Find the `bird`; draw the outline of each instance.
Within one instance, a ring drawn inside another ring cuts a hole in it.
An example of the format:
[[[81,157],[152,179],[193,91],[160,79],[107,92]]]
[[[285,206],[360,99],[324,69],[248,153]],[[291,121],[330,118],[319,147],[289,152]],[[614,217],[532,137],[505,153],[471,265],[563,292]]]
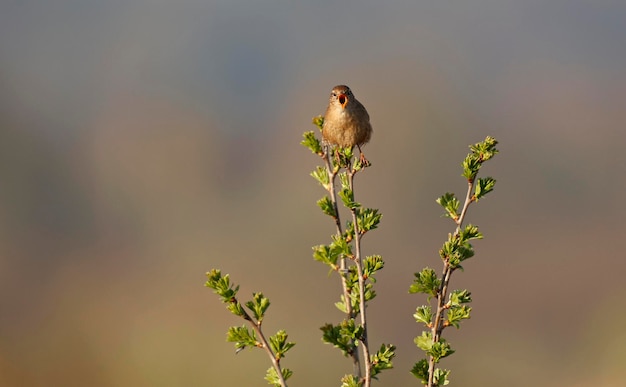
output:
[[[322,135],[323,143],[327,145],[333,145],[352,149],[355,145],[359,149],[361,162],[369,165],[360,147],[369,142],[373,131],[370,121],[369,115],[365,107],[357,100],[349,87],[345,85],[337,85],[331,90],[328,107],[325,113],[322,128]]]

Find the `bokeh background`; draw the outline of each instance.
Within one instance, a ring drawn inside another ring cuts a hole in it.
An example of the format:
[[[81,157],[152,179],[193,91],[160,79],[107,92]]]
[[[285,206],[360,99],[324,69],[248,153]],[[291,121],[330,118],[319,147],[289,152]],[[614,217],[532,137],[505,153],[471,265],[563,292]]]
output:
[[[269,362],[259,350],[237,354],[224,337],[228,326],[241,324],[204,285],[206,270],[219,267],[241,285],[242,297],[261,290],[273,301],[265,325],[268,333],[284,327],[297,344],[283,363],[294,371],[293,386],[334,386],[351,365],[333,348],[321,343],[319,326],[342,319],[333,306],[340,292],[337,279],[311,257],[311,246],[327,242],[335,228],[314,203],[324,192],[308,174],[321,161],[298,143],[314,115],[323,114],[332,85],[347,83],[370,111],[375,133],[365,152],[374,165],[357,179],[357,200],[385,214],[380,228],[365,237],[365,253],[382,254],[388,264],[378,277],[378,297],[369,307],[371,343],[392,342],[398,346],[395,369],[381,374],[380,386],[419,386],[409,371],[420,354],[411,339],[421,331],[411,316],[424,298],[406,293],[415,272],[427,265],[439,269],[437,250],[452,227],[433,200],[446,191],[465,192],[460,165],[469,145],[491,135],[499,139],[501,153],[482,170],[498,180],[495,192],[470,209],[469,220],[480,226],[486,238],[474,244],[478,254],[453,279],[453,286],[473,291],[473,318],[447,336],[458,353],[444,361],[455,386],[621,386],[626,375],[625,285],[626,101],[626,3],[622,1],[542,0],[386,1],[221,1],[217,0],[39,1],[3,1],[0,10],[0,386],[261,386]]]

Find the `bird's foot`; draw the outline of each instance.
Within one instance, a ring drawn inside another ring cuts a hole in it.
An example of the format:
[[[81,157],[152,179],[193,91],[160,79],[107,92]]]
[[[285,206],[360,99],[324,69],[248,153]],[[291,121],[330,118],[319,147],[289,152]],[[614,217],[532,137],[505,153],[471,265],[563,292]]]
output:
[[[360,156],[359,161],[363,167],[367,167],[371,166],[371,163],[366,159],[364,154],[361,152],[360,151]]]

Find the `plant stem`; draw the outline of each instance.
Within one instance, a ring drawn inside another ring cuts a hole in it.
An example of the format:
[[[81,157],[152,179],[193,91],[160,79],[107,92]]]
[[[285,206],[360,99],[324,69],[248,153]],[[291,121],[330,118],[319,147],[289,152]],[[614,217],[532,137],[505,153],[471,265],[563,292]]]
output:
[[[442,280],[437,297],[437,309],[431,330],[434,343],[439,342],[444,328],[443,319],[443,315],[446,308],[445,304],[445,300],[447,296],[449,282],[453,271],[447,260],[444,262],[444,266],[442,274]],[[472,193],[474,185],[474,178],[468,180],[468,188],[463,206],[461,212],[458,217],[454,220],[457,226],[454,235],[456,236],[460,233],[462,225],[470,204],[473,202],[472,197]],[[429,359],[429,377],[427,387],[433,387],[434,379],[435,361],[432,355]]]
[[[473,201],[472,198],[472,193],[474,185],[474,179],[470,179],[469,181],[468,179],[468,188],[463,208],[459,216],[455,221],[456,225],[457,223],[456,234],[458,234],[459,233],[466,214],[469,206]]]
[[[370,387],[371,383],[371,367],[368,341],[365,298],[365,279],[363,274],[363,270],[361,250],[361,236],[358,224],[357,212],[358,208],[352,208],[351,210],[354,228],[355,255],[355,262],[357,270],[359,287],[359,307],[361,324],[363,329],[363,332],[360,339],[362,346],[363,355],[365,363],[365,376],[364,387]],[[357,171],[351,169],[349,176],[349,181],[350,189],[354,192],[353,178]]]
[[[329,192],[336,216],[334,218],[336,225],[338,235],[341,236],[343,233],[339,215],[338,204],[336,198],[335,181],[337,174],[330,159],[330,153],[327,145],[325,148],[324,158],[325,164],[329,178],[330,183]],[[342,269],[345,269],[345,259],[343,256],[341,260],[342,265]]]
[[[338,204],[336,196],[335,181],[337,174],[333,167],[331,160],[330,146],[325,146],[325,152],[324,159],[330,183],[329,191],[331,200],[333,204],[335,213],[336,214],[335,219],[338,237],[343,237],[343,233],[340,218]],[[348,273],[346,262],[346,257],[342,256],[340,259],[340,267],[339,272],[341,279],[343,293],[344,303],[346,307],[346,314],[348,315],[348,319],[355,318],[349,290],[347,285],[346,276]],[[351,353],[353,364],[354,374],[359,378],[362,376],[358,349]]]
[[[248,313],[244,311],[243,318],[248,321],[253,328],[257,335],[262,345],[262,347],[270,358],[273,367],[276,371],[280,382],[282,387],[287,387],[286,381],[285,381],[280,364],[279,359],[277,359],[265,337],[261,329],[261,322],[253,320]]]
[[[282,373],[282,371],[279,360],[276,357],[269,346],[259,325],[253,324],[258,335],[263,345],[263,347],[270,358],[273,366],[277,373],[280,382],[282,387],[288,387]]]

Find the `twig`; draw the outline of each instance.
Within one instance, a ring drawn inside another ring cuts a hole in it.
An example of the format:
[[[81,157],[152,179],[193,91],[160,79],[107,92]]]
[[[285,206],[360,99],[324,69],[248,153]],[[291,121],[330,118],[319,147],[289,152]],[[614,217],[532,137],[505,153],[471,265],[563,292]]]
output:
[[[443,314],[446,308],[445,301],[447,295],[450,278],[453,270],[448,261],[445,260],[441,284],[437,296],[437,308],[433,323],[431,330],[434,343],[439,342],[444,328],[443,319]],[[463,222],[470,204],[473,202],[472,197],[472,193],[475,181],[473,178],[468,181],[468,188],[462,210],[458,217],[454,220],[457,226],[454,235],[456,236],[460,233]],[[429,370],[428,387],[433,387],[434,378],[435,360],[433,356],[429,356]]]
[[[355,260],[357,271],[359,287],[359,306],[360,318],[363,331],[360,339],[362,346],[363,356],[365,360],[365,380],[364,387],[370,387],[371,383],[371,368],[367,329],[365,294],[365,280],[363,272],[361,249],[361,235],[358,224],[357,208],[352,208],[351,210],[354,228]],[[349,174],[348,173],[350,189],[354,192],[354,176],[358,171],[351,168]]]
[[[329,178],[330,185],[329,190],[331,200],[333,204],[335,215],[335,220],[337,231],[337,236],[341,238],[343,234],[340,218],[339,210],[336,195],[335,181],[338,171],[334,169],[331,157],[330,146],[326,145],[324,151],[324,159]],[[341,279],[344,301],[348,318],[354,318],[355,314],[352,307],[351,299],[347,284],[346,276],[348,273],[345,256],[341,256],[340,261],[340,267],[339,272]],[[358,351],[352,351],[351,355],[353,363],[354,374],[360,379],[362,374],[359,355]]]
[[[277,373],[280,382],[282,387],[287,387],[287,385],[283,375],[279,360],[273,352],[270,347],[261,329],[261,321],[253,321],[246,312],[246,319],[249,320],[260,340],[263,348],[269,356],[273,366]]]

